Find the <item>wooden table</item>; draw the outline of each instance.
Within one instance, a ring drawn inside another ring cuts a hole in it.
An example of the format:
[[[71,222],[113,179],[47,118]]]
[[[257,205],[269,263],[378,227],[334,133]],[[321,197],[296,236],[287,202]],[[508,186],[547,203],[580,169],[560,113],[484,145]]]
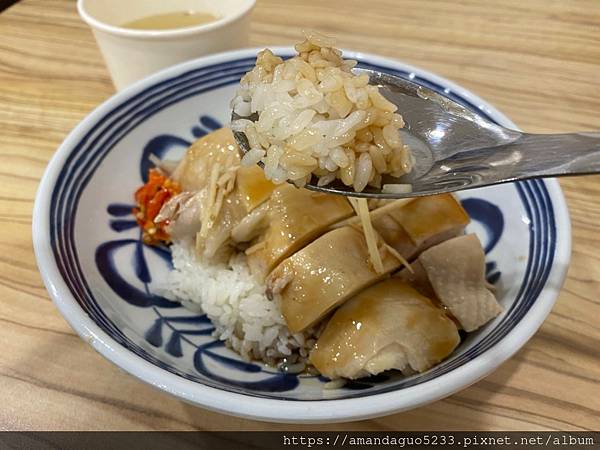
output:
[[[0,282],[0,429],[71,430],[220,430],[349,429],[353,430],[464,429],[483,430],[598,429],[600,425],[600,203],[600,177],[561,179],[573,222],[573,255],[568,279],[551,315],[532,340],[518,354],[485,380],[447,399],[413,411],[358,423],[304,427],[261,423],[224,416],[187,405],[122,373],[76,336],[51,303],[38,273],[31,243],[31,215],[36,189],[47,163],[64,137],[90,110],[115,92],[89,29],[78,19],[74,0],[23,0],[0,14]],[[337,37],[342,46],[394,57],[449,77],[495,104],[523,129],[534,132],[562,132],[600,128],[600,3],[596,1],[476,1],[369,0],[370,11],[362,11],[363,0],[292,1],[259,0],[253,18],[252,45],[290,44],[298,39],[301,27],[314,27]]]

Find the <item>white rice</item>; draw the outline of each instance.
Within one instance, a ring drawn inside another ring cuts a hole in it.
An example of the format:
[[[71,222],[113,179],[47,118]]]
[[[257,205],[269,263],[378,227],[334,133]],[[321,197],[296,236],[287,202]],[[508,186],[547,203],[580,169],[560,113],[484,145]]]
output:
[[[259,53],[255,67],[242,78],[239,90],[230,105],[241,118],[257,113],[259,119],[255,122],[242,118],[232,123],[232,129],[246,133],[250,148],[242,160],[243,166],[263,162],[266,177],[277,183],[289,180],[302,187],[315,175],[321,187],[338,179],[359,193],[368,185],[380,187],[383,173],[398,177],[410,171],[413,166],[408,147],[403,144],[398,130],[404,126],[403,118],[396,112],[396,107],[379,92],[379,88],[368,84],[368,74],[354,74],[351,70],[357,61],[342,60],[342,52],[333,47],[334,40],[313,32],[308,34],[305,41],[295,46],[298,55],[285,61],[267,49]]]
[[[410,184],[384,184],[382,188],[382,193],[387,193],[400,194],[411,193],[412,191],[412,185]]]
[[[189,242],[174,242],[171,248],[174,269],[170,273],[160,293],[168,298],[180,302],[189,309],[198,312],[204,312],[215,326],[214,336],[223,341],[247,360],[260,360],[271,365],[285,363],[285,371],[303,370],[307,364],[308,353],[314,344],[317,330],[311,329],[294,335],[290,334],[281,312],[278,295],[271,300],[267,297],[264,285],[256,282],[250,273],[244,253],[235,254],[227,264],[204,263],[195,255],[193,242]]]

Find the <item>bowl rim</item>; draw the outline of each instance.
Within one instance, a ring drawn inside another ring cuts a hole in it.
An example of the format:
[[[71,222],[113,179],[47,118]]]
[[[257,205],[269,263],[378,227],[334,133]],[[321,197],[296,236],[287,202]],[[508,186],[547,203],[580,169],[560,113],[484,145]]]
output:
[[[441,399],[469,386],[489,374],[520,349],[539,328],[555,303],[566,275],[571,253],[571,226],[567,206],[558,182],[554,179],[544,180],[553,206],[557,232],[555,258],[545,285],[527,313],[505,337],[481,355],[445,374],[417,385],[394,391],[354,398],[313,401],[307,400],[290,401],[258,397],[222,390],[180,377],[157,366],[132,353],[99,328],[77,303],[59,272],[52,253],[49,232],[50,198],[60,170],[77,142],[93,124],[125,99],[132,97],[159,82],[197,68],[236,59],[252,57],[263,48],[249,48],[210,55],[170,67],[138,81],[105,101],[83,119],[69,134],[53,156],[42,178],[36,194],[32,226],[33,242],[37,263],[45,285],[53,301],[63,316],[80,337],[111,362],[137,378],[162,391],[167,392],[189,403],[217,412],[255,420],[289,423],[328,423],[361,420],[407,410]],[[368,53],[343,50],[346,57],[357,58],[385,66],[402,68],[448,88],[474,104],[504,126],[516,129],[516,125],[501,112],[472,92],[440,76],[396,60]],[[274,52],[289,53],[292,47],[271,47]]]

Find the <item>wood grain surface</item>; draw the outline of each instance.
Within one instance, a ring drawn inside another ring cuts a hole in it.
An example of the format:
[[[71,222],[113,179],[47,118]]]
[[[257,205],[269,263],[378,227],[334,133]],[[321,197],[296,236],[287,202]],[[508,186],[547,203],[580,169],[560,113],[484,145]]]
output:
[[[528,344],[492,375],[456,395],[423,408],[378,419],[341,425],[300,426],[269,424],[233,418],[195,408],[155,390],[119,370],[76,336],[50,301],[41,281],[32,250],[31,215],[37,185],[50,158],[66,134],[92,109],[115,92],[90,31],[77,16],[74,0],[23,0],[0,14],[0,261],[0,430],[282,430],[286,429],[349,430],[531,430],[552,429],[577,430],[600,429],[600,202],[600,177],[561,179],[570,210],[573,228],[573,254],[568,278],[552,314]],[[316,28],[337,37],[341,47],[387,55],[438,73],[465,86],[497,106],[527,132],[557,132],[600,129],[600,5],[599,1],[539,0],[498,1],[344,0],[259,0],[253,18],[251,41],[255,45],[291,44],[298,39],[301,28]]]

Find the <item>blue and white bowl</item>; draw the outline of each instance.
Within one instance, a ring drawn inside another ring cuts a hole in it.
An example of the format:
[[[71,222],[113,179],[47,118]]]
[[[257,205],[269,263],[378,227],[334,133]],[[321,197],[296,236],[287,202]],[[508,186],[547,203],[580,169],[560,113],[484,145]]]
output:
[[[50,162],[39,189],[34,210],[33,235],[38,264],[48,291],[62,314],[81,337],[112,362],[143,381],[191,403],[224,413],[261,420],[288,422],[331,422],[363,419],[417,407],[449,395],[486,376],[519,349],[533,335],[552,308],[566,273],[570,255],[570,221],[563,196],[556,180],[534,180],[463,192],[460,197],[473,220],[468,231],[477,233],[485,246],[489,282],[494,283],[504,314],[475,333],[469,334],[452,357],[425,373],[406,378],[394,373],[352,382],[338,390],[324,389],[325,379],[318,377],[286,375],[256,363],[246,363],[210,335],[213,329],[206,317],[190,312],[158,295],[157,288],[171,266],[168,250],[143,246],[132,213],[132,194],[145,178],[151,153],[161,158],[180,156],[189,144],[195,139],[228,122],[230,101],[240,77],[253,66],[257,49],[223,53],[172,67],[133,85],[102,104],[72,131]],[[345,52],[346,57],[357,59],[361,66],[397,74],[440,92],[495,122],[508,127],[516,127],[509,119],[479,97],[440,77],[396,61],[362,53]],[[281,56],[291,54],[289,47],[276,49]]]

